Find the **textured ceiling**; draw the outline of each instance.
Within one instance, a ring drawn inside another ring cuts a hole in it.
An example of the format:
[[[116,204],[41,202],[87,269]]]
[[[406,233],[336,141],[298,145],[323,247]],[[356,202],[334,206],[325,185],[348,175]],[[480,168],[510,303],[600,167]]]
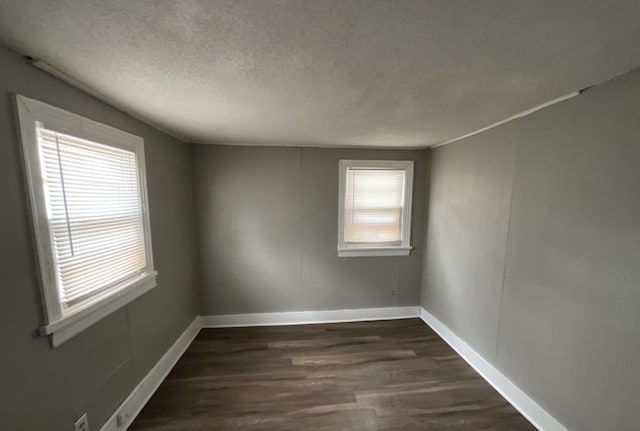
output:
[[[559,96],[621,74],[640,65],[640,0],[454,0],[342,1],[334,0],[263,1],[0,0],[0,42],[19,52],[42,59],[105,96],[117,106],[195,143],[256,143],[292,145],[321,145],[423,147],[452,139]]]

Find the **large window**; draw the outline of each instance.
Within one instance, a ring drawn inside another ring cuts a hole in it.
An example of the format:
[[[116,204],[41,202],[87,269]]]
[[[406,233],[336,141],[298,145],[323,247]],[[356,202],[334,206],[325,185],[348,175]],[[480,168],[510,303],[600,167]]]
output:
[[[53,346],[60,344],[103,317],[155,286],[146,192],[144,145],[140,138],[28,98],[16,96],[23,152],[29,188],[41,279],[41,284],[46,320],[41,332],[52,335]]]
[[[384,161],[340,160],[339,165],[339,184],[340,188],[338,250],[339,256],[373,256],[408,255],[411,249],[410,242],[411,207],[413,172],[413,161]]]

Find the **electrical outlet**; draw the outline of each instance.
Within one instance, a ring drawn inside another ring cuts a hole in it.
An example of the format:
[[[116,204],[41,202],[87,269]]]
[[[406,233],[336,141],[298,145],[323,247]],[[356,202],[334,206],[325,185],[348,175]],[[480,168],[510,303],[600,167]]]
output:
[[[126,410],[118,414],[117,419],[117,426],[119,427],[123,427],[128,423],[130,416],[129,412]]]
[[[392,289],[391,291],[391,295],[394,296],[396,295],[396,289]]]
[[[87,414],[85,413],[75,422],[74,427],[74,431],[90,431],[89,426]]]

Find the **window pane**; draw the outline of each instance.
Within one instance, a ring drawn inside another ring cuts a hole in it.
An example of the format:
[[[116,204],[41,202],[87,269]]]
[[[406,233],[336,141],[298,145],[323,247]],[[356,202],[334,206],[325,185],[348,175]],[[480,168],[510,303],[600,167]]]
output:
[[[140,273],[146,266],[145,246],[139,182],[136,156],[134,152],[95,143],[39,127],[38,140],[51,238],[56,266],[57,284],[63,310]]]
[[[402,221],[403,215],[405,174],[405,170],[377,169],[359,169],[347,168],[345,202],[344,225],[344,239],[346,243],[385,244],[399,244],[402,240]]]

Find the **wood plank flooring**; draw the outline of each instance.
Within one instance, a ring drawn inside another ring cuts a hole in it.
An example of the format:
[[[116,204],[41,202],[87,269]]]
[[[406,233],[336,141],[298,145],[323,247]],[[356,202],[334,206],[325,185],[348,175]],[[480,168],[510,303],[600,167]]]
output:
[[[203,329],[129,429],[143,431],[200,431],[217,430],[284,431],[403,430],[536,430],[533,426],[502,398],[437,335],[419,319],[270,327]]]

